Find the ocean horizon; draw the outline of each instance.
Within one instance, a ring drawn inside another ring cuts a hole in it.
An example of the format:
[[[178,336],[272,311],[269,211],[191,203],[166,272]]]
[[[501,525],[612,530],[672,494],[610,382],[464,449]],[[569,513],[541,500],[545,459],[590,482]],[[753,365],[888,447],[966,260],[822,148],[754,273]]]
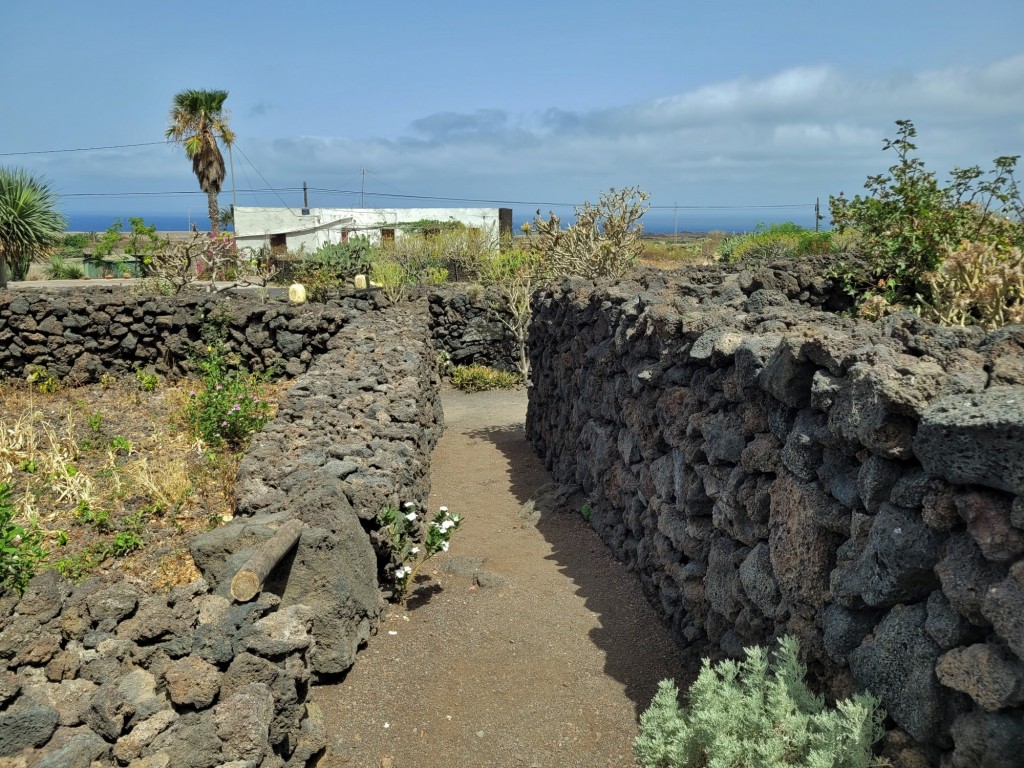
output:
[[[766,215],[752,215],[750,211],[693,214],[682,210],[677,217],[672,213],[660,210],[648,212],[642,219],[645,232],[652,234],[671,234],[675,232],[701,232],[719,231],[738,233],[753,231],[760,222],[768,224],[790,221],[807,228],[814,228],[814,216],[801,211],[794,216]],[[135,212],[121,213],[69,212],[65,214],[68,220],[67,232],[103,232],[119,218],[127,229],[129,218],[141,216],[147,225],[155,225],[158,231],[188,231],[193,223],[201,230],[209,229],[208,217],[178,213],[141,213]],[[514,211],[514,228],[517,232],[522,223],[532,221],[534,212],[524,215]],[[571,224],[571,216],[563,216],[563,223]]]

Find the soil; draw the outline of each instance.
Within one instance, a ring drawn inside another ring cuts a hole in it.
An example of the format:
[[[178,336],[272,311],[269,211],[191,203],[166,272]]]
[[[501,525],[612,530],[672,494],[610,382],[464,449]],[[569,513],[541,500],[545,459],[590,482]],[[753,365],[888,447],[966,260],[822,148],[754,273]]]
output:
[[[433,454],[430,512],[442,504],[466,517],[448,552],[428,562],[404,606],[395,604],[343,682],[315,687],[313,693],[324,714],[330,741],[320,767],[399,768],[427,767],[606,768],[636,765],[631,751],[638,715],[647,707],[660,679],[673,677],[682,688],[693,679],[693,663],[675,645],[643,595],[637,577],[616,561],[583,518],[580,498],[530,516],[532,495],[552,480],[524,438],[525,391],[464,394],[446,390],[442,396],[447,428]]]
[[[57,386],[54,391],[40,391],[44,384],[9,381],[0,382],[0,482],[10,485],[10,502],[16,510],[15,522],[27,528],[37,524],[47,556],[37,564],[38,569],[54,568],[75,582],[93,576],[123,575],[149,591],[165,591],[200,577],[188,551],[188,542],[205,529],[231,518],[233,511],[232,481],[240,458],[228,451],[206,452],[184,425],[182,413],[189,389],[200,385],[190,381],[157,382],[152,391],[143,391],[134,375],[76,388]],[[265,397],[273,403],[284,385],[266,385]]]

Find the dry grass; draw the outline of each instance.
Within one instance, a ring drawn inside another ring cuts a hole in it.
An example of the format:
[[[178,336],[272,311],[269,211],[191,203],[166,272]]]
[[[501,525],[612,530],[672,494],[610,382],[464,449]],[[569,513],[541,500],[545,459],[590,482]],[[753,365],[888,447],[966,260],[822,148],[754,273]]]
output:
[[[40,567],[57,569],[74,580],[117,570],[155,590],[164,590],[199,577],[186,545],[197,533],[231,519],[234,513],[233,486],[240,456],[210,452],[193,438],[183,423],[183,406],[195,382],[164,383],[152,392],[141,391],[134,376],[79,388],[44,392],[28,382],[0,382],[0,481],[12,484],[17,523],[41,528],[47,555]],[[264,395],[273,403],[284,389],[283,385],[271,386]]]

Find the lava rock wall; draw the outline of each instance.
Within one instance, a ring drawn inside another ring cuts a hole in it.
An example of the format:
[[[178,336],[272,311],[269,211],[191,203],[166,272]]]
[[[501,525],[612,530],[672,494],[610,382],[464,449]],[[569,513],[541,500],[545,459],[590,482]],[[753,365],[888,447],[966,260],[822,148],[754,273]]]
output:
[[[784,633],[797,636],[818,689],[838,698],[866,688],[881,698],[910,755],[946,766],[1017,766],[1024,747],[1024,351],[1024,327],[986,333],[974,328],[941,329],[905,312],[870,325],[819,310],[835,300],[826,280],[777,268],[731,274],[704,268],[681,280],[648,273],[635,283],[612,285],[571,279],[536,295],[530,342],[532,371],[527,434],[557,481],[582,488],[592,509],[590,522],[615,554],[635,570],[681,644],[707,657],[740,657],[745,646],[769,644]]]
[[[309,685],[348,670],[384,608],[380,553],[374,547],[377,514],[384,505],[425,499],[429,491],[429,455],[444,425],[426,301],[380,311],[365,297],[302,307],[260,304],[250,299],[185,295],[171,299],[139,298],[122,291],[88,291],[84,294],[13,294],[0,297],[0,372],[21,377],[34,364],[75,383],[98,379],[104,372],[127,372],[146,364],[166,373],[180,373],[206,327],[213,322],[230,347],[256,368],[280,367],[296,376],[273,420],[253,439],[239,470],[233,522],[197,537],[190,549],[205,579],[166,595],[146,595],[130,584],[101,576],[75,587],[52,571],[36,576],[25,595],[0,594],[0,764],[50,767],[128,765],[185,768],[306,766],[327,744],[321,716],[307,698]],[[306,523],[298,542],[273,573],[256,601],[241,604],[230,601],[229,579],[282,522],[296,517]],[[105,323],[121,323],[136,341],[127,348]]]

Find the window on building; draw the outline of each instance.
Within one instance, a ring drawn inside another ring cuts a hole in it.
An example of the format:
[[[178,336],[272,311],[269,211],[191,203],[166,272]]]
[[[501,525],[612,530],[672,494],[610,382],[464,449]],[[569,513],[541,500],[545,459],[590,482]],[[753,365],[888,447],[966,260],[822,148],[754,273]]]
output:
[[[394,243],[395,239],[395,229],[391,228],[385,228],[381,230],[381,239],[382,243]]]
[[[351,231],[347,229],[341,229],[341,242],[348,242],[349,236]]]
[[[275,254],[282,254],[287,252],[287,238],[285,234],[275,234],[270,236],[270,244],[271,252]]]

